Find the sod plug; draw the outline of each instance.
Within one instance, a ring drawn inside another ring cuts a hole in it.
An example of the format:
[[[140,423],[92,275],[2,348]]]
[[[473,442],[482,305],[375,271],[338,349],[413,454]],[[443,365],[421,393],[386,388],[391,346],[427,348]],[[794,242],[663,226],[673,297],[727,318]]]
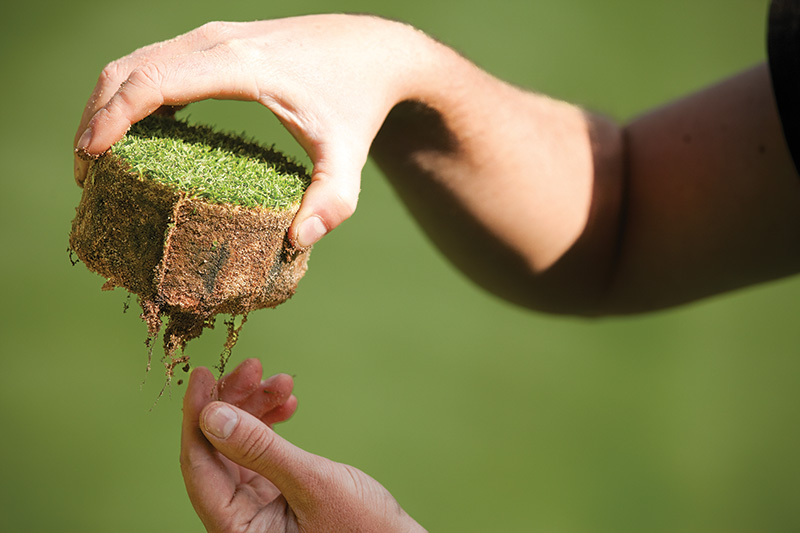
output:
[[[110,151],[91,162],[69,238],[70,248],[87,267],[107,279],[104,290],[120,286],[137,295],[148,330],[148,344],[151,350],[166,318],[163,338],[167,383],[171,381],[176,367],[190,368],[184,350],[187,342],[213,325],[217,314],[224,313],[232,317],[227,323],[228,335],[218,368],[221,374],[247,314],[254,309],[275,307],[292,296],[306,270],[310,249],[297,249],[288,242],[287,232],[311,179],[305,169],[278,152],[239,137],[164,116],[151,116],[135,125]]]

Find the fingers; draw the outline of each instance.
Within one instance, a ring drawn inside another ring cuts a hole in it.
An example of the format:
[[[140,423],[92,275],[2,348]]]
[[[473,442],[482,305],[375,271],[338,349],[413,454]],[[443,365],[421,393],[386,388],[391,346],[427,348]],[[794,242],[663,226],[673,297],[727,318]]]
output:
[[[110,64],[105,68],[85,108],[74,142],[76,154],[85,156],[96,156],[105,152],[112,144],[120,139],[131,125],[164,106],[183,106],[189,103],[209,98],[247,100],[255,100],[258,93],[252,69],[243,65],[242,57],[246,55],[238,41],[214,42],[227,34],[223,29],[233,25],[225,23],[215,23],[220,26],[209,25],[167,42],[149,46]],[[87,163],[76,157],[75,178],[80,185],[85,178]]]
[[[89,122],[99,109],[106,105],[123,83],[135,69],[151,61],[159,61],[171,57],[186,54],[196,50],[202,50],[214,45],[227,35],[235,24],[219,22],[212,22],[170,40],[153,44],[139,49],[125,57],[110,63],[104,68],[99,77],[91,95],[85,106],[74,138],[73,147],[76,148],[81,137],[84,133]],[[82,186],[89,163],[82,158],[75,156],[75,178],[77,183]]]
[[[241,66],[234,46],[223,43],[208,49],[166,59],[150,61],[135,68],[121,84],[118,91],[92,117],[78,139],[76,150],[92,155],[101,154],[122,137],[130,126],[153,112],[163,105],[183,105],[208,98],[250,100],[257,100],[257,86],[251,73]]]
[[[218,399],[227,403],[238,405],[254,392],[260,386],[262,375],[262,365],[259,359],[253,358],[248,358],[237,366],[231,373],[220,379],[217,386],[218,394]]]
[[[298,400],[292,395],[293,383],[293,378],[287,374],[279,374],[262,381],[262,364],[258,359],[252,358],[246,360],[236,367],[231,373],[220,380],[217,387],[219,400],[235,405],[251,414],[266,424],[270,425],[288,420],[296,410]]]
[[[245,411],[222,402],[214,402],[203,409],[200,419],[200,427],[210,443],[221,453],[233,462],[256,472],[275,484],[295,511],[307,503],[310,496],[319,485],[320,478],[328,473],[326,460],[298,448],[280,437],[266,425]]]
[[[289,230],[289,234],[295,245],[301,248],[311,246],[353,214],[357,205],[360,188],[361,170],[366,160],[366,154],[352,154],[352,147],[343,147],[339,154],[331,155],[322,153],[319,160],[315,161],[312,181],[305,193],[299,210]]]
[[[292,394],[284,401],[275,407],[271,407],[269,410],[259,417],[261,421],[271,427],[275,424],[289,420],[297,410],[297,397]]]
[[[146,63],[209,48],[218,42],[229,30],[230,24],[219,22],[212,22],[169,40],[152,44],[138,49],[126,56],[110,63],[104,68],[100,75],[83,113],[76,137],[82,132],[89,120],[99,108],[103,107],[116,92],[120,86],[133,70]]]
[[[235,404],[265,423],[272,424],[284,421],[291,417],[297,405],[297,400],[292,396],[293,378],[286,374],[279,374],[260,382],[255,390],[243,400]]]
[[[271,427],[273,425],[287,420],[293,416],[297,408],[298,402],[297,398],[293,395],[290,395],[287,400],[275,407],[269,409],[269,410],[259,417],[262,421]]]
[[[99,156],[121,138],[131,125],[164,106],[180,106],[208,98],[258,101],[273,111],[308,153],[314,166],[311,184],[290,229],[290,238],[297,247],[308,247],[352,215],[358,200],[361,170],[366,161],[370,143],[395,99],[386,93],[384,80],[372,91],[335,68],[339,59],[336,50],[350,51],[354,44],[337,32],[326,33],[323,26],[309,19],[256,25],[221,23],[206,26],[170,41],[146,47],[108,65],[104,70],[86,107],[75,137],[75,152],[85,160]],[[87,162],[76,157],[75,179],[81,185],[87,173]],[[298,35],[292,24],[311,25],[311,35]],[[320,46],[316,48],[305,45],[307,38],[312,45],[315,38]],[[381,65],[385,58],[379,54]]]
[[[198,426],[202,409],[211,402],[215,381],[209,370],[205,368],[197,368],[191,374],[184,398],[180,461],[182,473],[188,494],[201,520],[208,525],[210,520],[219,515],[219,510],[229,502],[236,486],[235,481],[213,447],[205,437]]]

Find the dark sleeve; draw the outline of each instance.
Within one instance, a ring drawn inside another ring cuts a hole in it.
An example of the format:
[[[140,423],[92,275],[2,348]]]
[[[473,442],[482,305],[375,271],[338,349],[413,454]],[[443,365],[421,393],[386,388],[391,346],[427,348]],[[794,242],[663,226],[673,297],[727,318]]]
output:
[[[771,75],[774,93],[783,129],[784,135],[796,168],[800,170],[800,0],[773,0],[770,6],[767,37],[769,68]]]

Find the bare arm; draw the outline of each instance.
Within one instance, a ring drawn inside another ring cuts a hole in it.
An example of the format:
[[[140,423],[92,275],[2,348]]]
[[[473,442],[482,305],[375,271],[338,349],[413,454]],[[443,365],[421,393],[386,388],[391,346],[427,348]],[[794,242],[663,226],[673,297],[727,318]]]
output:
[[[800,182],[783,138],[766,66],[762,65],[638,118],[627,127],[627,207],[619,265],[609,306],[612,311],[633,311],[664,307],[800,272]]]
[[[439,54],[435,78],[425,81],[428,89],[415,103],[405,102],[392,111],[372,146],[372,154],[431,239],[465,273],[489,291],[521,305],[549,311],[578,312],[600,299],[611,277],[622,201],[622,131],[601,117],[590,117],[577,107],[513,87],[486,74],[450,50],[440,46],[431,55]]]
[[[472,279],[502,297],[535,309],[586,315],[648,311],[795,273],[800,269],[800,183],[783,140],[766,69],[763,65],[643,116],[622,127],[563,103],[505,85],[464,64],[458,73],[445,72],[443,84],[458,86],[436,92],[424,106],[405,104],[392,111],[373,145],[373,155],[436,245]]]
[[[87,158],[101,154],[123,135],[128,126],[164,105],[182,105],[207,98],[253,100],[272,110],[306,150],[314,166],[311,185],[290,230],[290,238],[302,246],[312,244],[351,215],[358,199],[360,172],[370,151],[429,236],[460,269],[491,292],[524,306],[547,311],[590,315],[658,309],[800,271],[800,183],[783,142],[765,66],[758,67],[644,116],[623,127],[571,105],[513,87],[485,73],[452,50],[408,26],[372,17],[334,15],[245,23],[212,23],[169,41],[148,46],[106,66],[85,109],[75,137],[77,153]],[[78,160],[75,179],[81,184],[86,174],[86,163]]]

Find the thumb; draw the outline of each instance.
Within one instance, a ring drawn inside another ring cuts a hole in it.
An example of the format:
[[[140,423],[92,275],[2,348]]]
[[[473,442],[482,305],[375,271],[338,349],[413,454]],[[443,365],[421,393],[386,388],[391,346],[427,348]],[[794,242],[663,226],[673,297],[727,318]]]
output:
[[[316,484],[315,479],[326,470],[318,465],[321,458],[298,448],[279,436],[265,424],[247,412],[224,402],[217,401],[207,405],[200,414],[200,428],[212,445],[221,453],[232,461],[261,475],[270,481],[279,489],[294,510],[297,502],[308,501],[309,492]]]
[[[341,149],[338,154],[325,154],[315,162],[310,185],[305,193],[299,210],[289,230],[289,235],[297,247],[306,247],[312,245],[352,215],[356,209],[360,188],[361,170],[366,161],[366,156],[360,157]]]

